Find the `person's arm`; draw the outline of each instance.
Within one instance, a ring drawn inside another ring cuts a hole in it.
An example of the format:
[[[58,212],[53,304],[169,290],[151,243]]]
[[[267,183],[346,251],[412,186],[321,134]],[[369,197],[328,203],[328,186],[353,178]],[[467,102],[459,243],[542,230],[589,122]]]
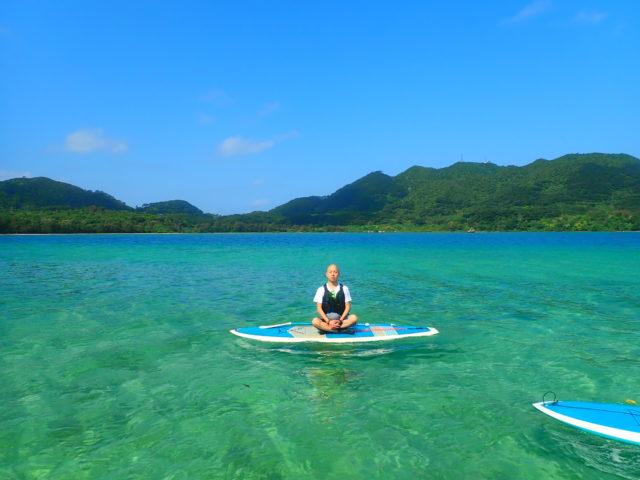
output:
[[[322,303],[317,303],[317,310],[321,321],[325,323],[333,330],[337,329],[341,327],[343,323],[341,319],[330,320],[325,313],[322,308]]]
[[[317,311],[319,316],[321,320],[328,324],[331,322],[329,320],[322,308],[322,303],[316,303],[317,307]]]
[[[342,323],[348,317],[350,310],[351,302],[347,301],[345,303],[345,308],[343,313],[340,318],[340,322]]]

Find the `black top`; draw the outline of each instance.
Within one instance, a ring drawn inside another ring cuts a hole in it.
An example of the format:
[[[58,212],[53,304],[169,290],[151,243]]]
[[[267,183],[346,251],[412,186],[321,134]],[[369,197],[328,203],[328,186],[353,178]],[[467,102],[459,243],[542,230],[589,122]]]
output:
[[[329,291],[325,283],[324,288],[324,293],[322,303],[322,309],[325,314],[334,312],[342,315],[345,309],[345,295],[343,289],[343,285],[339,283],[339,291],[335,294]]]

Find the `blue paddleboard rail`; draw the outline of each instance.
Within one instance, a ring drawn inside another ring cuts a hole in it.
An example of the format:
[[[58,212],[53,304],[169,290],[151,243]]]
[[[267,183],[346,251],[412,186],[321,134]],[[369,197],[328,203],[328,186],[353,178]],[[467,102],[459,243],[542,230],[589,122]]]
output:
[[[382,323],[378,324],[357,324],[337,332],[321,332],[310,323],[298,322],[287,323],[268,326],[258,326],[235,329],[229,331],[234,335],[257,340],[271,342],[309,342],[338,343],[359,342],[393,340],[403,338],[435,335],[439,331],[432,327],[412,326],[406,326]]]
[[[634,444],[640,445],[640,407],[626,405],[590,402],[570,401],[550,401],[534,403],[534,407],[555,419],[585,431],[608,438]]]

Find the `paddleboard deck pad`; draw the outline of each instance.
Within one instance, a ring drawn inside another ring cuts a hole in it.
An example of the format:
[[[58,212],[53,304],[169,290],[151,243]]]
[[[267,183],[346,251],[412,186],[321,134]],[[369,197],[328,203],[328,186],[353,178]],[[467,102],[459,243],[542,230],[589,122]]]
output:
[[[310,323],[298,323],[292,322],[278,325],[249,327],[230,330],[232,334],[261,341],[272,342],[313,342],[336,343],[382,341],[394,340],[404,338],[429,336],[437,334],[438,330],[432,327],[410,326],[401,326],[393,324],[357,324],[335,333],[322,333]]]
[[[532,404],[533,406],[542,412],[558,420],[588,432],[609,438],[629,443],[640,445],[640,407],[626,405],[573,401],[545,401]]]

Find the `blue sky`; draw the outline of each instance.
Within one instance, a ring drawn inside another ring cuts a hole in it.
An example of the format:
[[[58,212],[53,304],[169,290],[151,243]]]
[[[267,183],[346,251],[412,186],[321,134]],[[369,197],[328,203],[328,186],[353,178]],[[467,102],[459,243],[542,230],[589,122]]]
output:
[[[523,166],[539,158],[553,159],[568,153],[604,152],[640,155],[640,2],[636,0],[507,0],[487,2],[369,1],[63,1],[3,0],[0,7],[0,178],[45,176],[87,189],[104,191],[132,206],[183,198],[208,213],[228,214],[270,209],[300,196],[327,195],[375,170],[395,175],[414,165],[442,168],[461,160]]]

